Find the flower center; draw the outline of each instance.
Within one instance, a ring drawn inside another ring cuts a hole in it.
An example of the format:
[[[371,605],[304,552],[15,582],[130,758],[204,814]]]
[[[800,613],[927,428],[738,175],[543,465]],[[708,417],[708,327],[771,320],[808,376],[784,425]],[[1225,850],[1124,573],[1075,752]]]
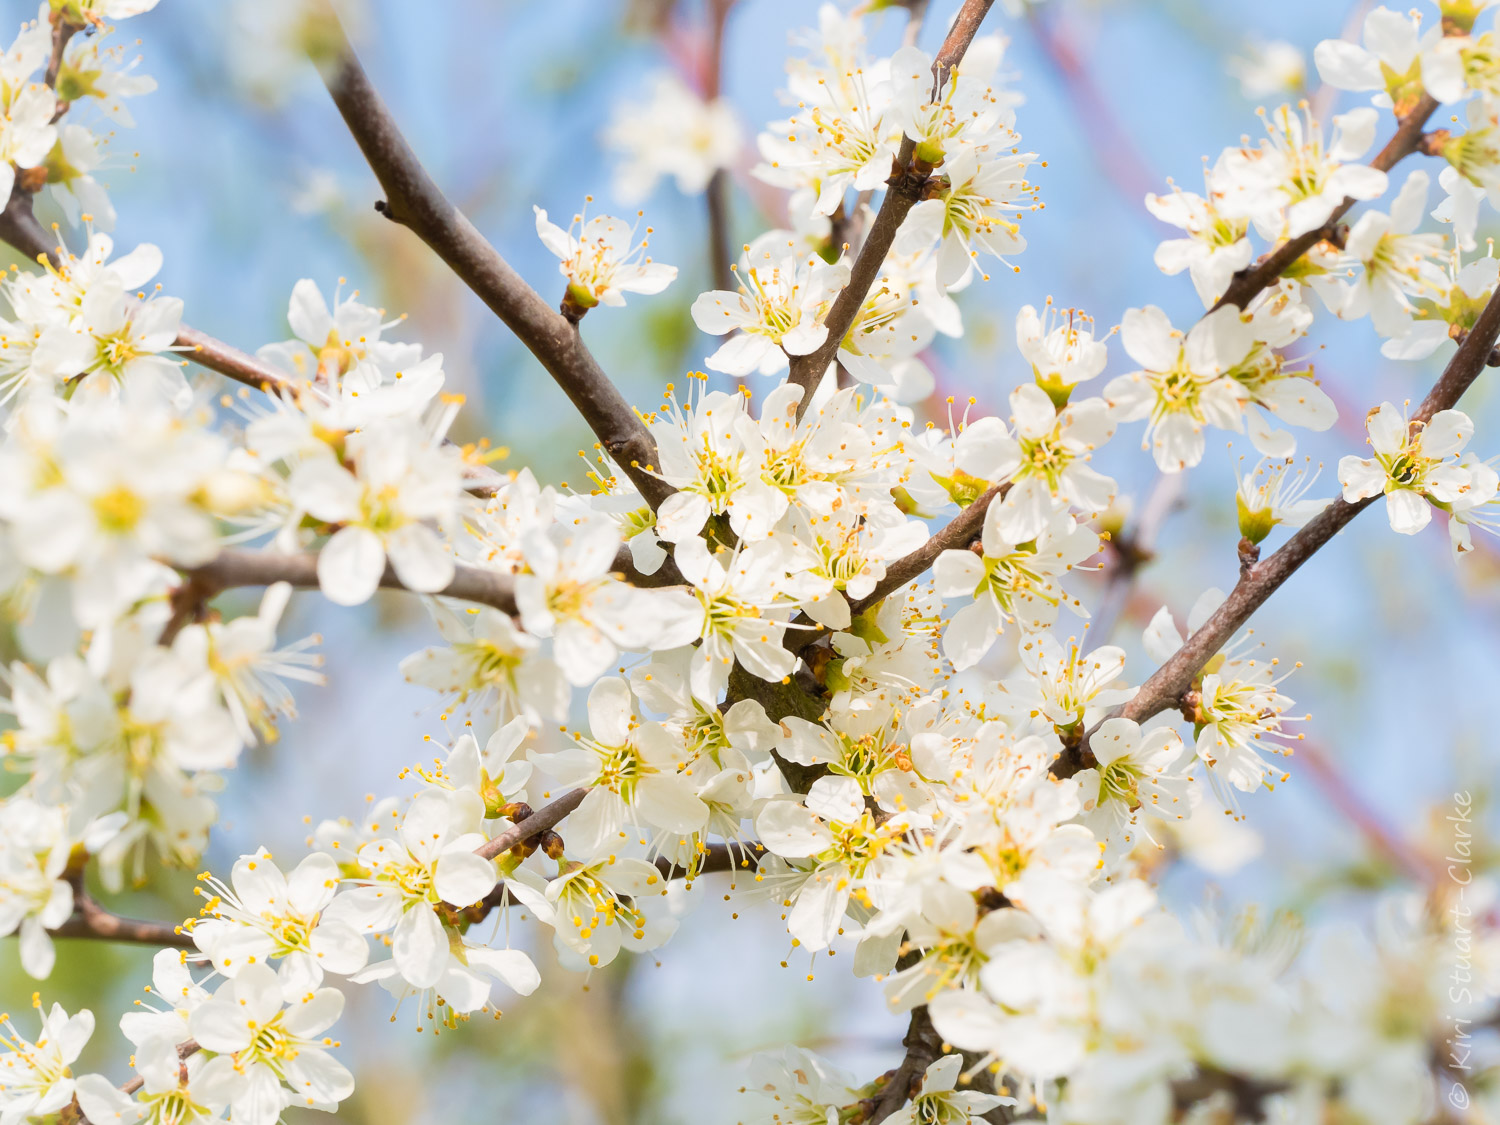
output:
[[[139,523],[145,512],[145,501],[122,484],[93,498],[93,509],[101,529],[111,534],[122,535],[130,533]]]

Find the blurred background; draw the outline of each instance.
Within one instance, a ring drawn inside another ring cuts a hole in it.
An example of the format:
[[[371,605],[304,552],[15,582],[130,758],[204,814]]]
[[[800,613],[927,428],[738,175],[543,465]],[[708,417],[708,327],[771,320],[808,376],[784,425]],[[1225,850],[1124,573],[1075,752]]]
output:
[[[397,334],[443,353],[450,387],[469,396],[456,438],[488,438],[545,482],[582,481],[576,452],[593,441],[544,371],[416,239],[372,211],[379,191],[312,71],[285,42],[290,0],[168,0],[127,27],[160,91],[133,104],[139,127],[115,136],[108,177],[121,249],[149,240],[165,251],[164,291],[185,298],[190,323],[248,350],[287,336],[286,299],[299,277],[359,289],[363,299],[409,318]],[[1441,522],[1407,540],[1372,512],[1329,545],[1254,619],[1256,634],[1284,664],[1306,663],[1284,687],[1312,716],[1285,785],[1242,801],[1246,822],[1205,826],[1163,856],[1166,897],[1179,906],[1232,912],[1246,905],[1365,917],[1371,888],[1420,880],[1451,835],[1437,826],[1457,788],[1485,800],[1494,767],[1500,614],[1494,541],[1455,567]],[[698,907],[656,957],[624,958],[587,980],[549,968],[550,943],[533,950],[548,979],[529,1001],[495,996],[505,1014],[434,1038],[376,988],[353,990],[340,1033],[360,1088],[340,1116],[372,1125],[492,1118],[588,1123],[737,1121],[744,1062],[755,1051],[794,1041],[828,1055],[866,1080],[898,1062],[905,1020],[885,1013],[877,985],[851,977],[847,949],[810,971],[773,915],[732,918],[716,876],[695,887]],[[1019,275],[1002,271],[959,294],[967,333],[928,354],[940,390],[918,413],[944,420],[947,394],[1005,415],[1009,389],[1030,376],[1014,349],[1014,313],[1049,296],[1113,326],[1128,307],[1156,303],[1184,328],[1202,311],[1186,275],[1166,279],[1151,264],[1156,242],[1170,235],[1140,204],[1169,178],[1198,191],[1202,159],[1260,129],[1254,108],[1284,100],[1236,77],[1259,43],[1286,42],[1308,59],[1317,41],[1356,30],[1365,6],[1345,0],[1053,0],[1015,16],[997,4],[985,27],[1009,38],[1003,69],[1025,97],[1017,128],[1048,165],[1034,173],[1047,208],[1028,218]],[[431,173],[524,277],[549,297],[562,283],[533,229],[532,204],[567,217],[592,193],[599,209],[626,215],[598,136],[619,101],[644,99],[652,73],[667,69],[699,84],[709,63],[704,0],[454,0],[441,4],[370,0],[357,12],[363,61]],[[369,794],[405,793],[395,774],[453,737],[430,695],[402,681],[397,661],[437,638],[416,600],[385,595],[353,612],[302,594],[282,628],[287,638],[320,631],[331,659],[327,687],[298,692],[303,714],[272,748],[247,753],[228,783],[207,867],[225,874],[237,855],[263,842],[289,867],[303,854],[310,819],[360,815]],[[664,180],[644,205],[655,257],[682,271],[667,293],[587,318],[583,334],[631,400],[646,407],[717,345],[696,331],[686,309],[709,282],[705,204]],[[1110,637],[1129,650],[1136,681],[1150,672],[1139,630],[1162,603],[1182,617],[1201,589],[1235,580],[1234,469],[1249,445],[1212,430],[1208,456],[1190,476]],[[1384,400],[1420,399],[1447,352],[1422,365],[1383,361],[1367,324],[1340,324],[1321,311],[1313,335],[1299,346],[1341,408],[1340,425],[1322,436],[1298,431],[1299,450],[1327,466],[1312,495],[1334,495],[1338,457],[1363,448],[1363,412]],[[737,0],[728,16],[720,81],[749,138],[776,116],[790,32],[816,19],[807,0]],[[149,978],[149,950],[65,940],[43,995],[100,1017],[87,1068],[119,1066],[127,1046],[112,1024]],[[743,174],[754,161],[750,140],[730,198],[735,245],[785,221],[779,197]],[[166,873],[116,907],[145,917],[182,918],[193,910],[190,873]],[[1134,423],[1097,462],[1141,502],[1156,480]],[[1463,405],[1478,419],[1480,456],[1500,451],[1492,380],[1483,376]],[[0,990],[14,1012],[35,988],[0,942]],[[934,0],[920,43],[934,50],[959,0]],[[906,21],[899,8],[876,18],[874,48],[893,51]],[[1116,340],[1106,377],[1131,369]]]

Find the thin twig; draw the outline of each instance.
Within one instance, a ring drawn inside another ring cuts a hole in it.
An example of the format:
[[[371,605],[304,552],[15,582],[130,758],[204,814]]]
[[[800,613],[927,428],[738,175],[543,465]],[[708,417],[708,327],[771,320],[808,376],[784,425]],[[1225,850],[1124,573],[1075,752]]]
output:
[[[800,420],[812,402],[814,389],[825,374],[880,273],[898,231],[913,206],[918,202],[930,176],[927,169],[913,164],[914,143],[910,137],[903,137],[884,199],[852,267],[849,282],[838,294],[824,320],[828,337],[814,352],[791,358],[789,381],[805,389],[797,414]],[[934,99],[962,58],[994,0],[966,0],[934,62]]]
[[[180,325],[175,344],[177,352],[198,365],[249,387],[295,400],[300,397],[305,385],[250,354],[187,325]],[[508,478],[487,465],[466,461],[462,469],[466,491],[479,496],[491,496],[508,482]]]
[[[253,356],[184,324],[180,329],[174,345],[187,359],[245,385],[269,392],[297,393],[298,387],[294,380]],[[0,238],[33,260],[46,260],[56,267],[62,263],[61,240],[55,229],[50,234],[35,217],[31,196],[17,185],[0,216]]]
[[[283,581],[299,588],[318,588],[317,553],[282,554],[278,552],[226,549],[210,562],[183,572],[204,590],[214,593],[233,588],[266,586]],[[511,576],[458,564],[453,580],[437,594],[495,608],[512,615],[517,613],[514,592],[514,581]],[[389,563],[380,579],[381,588],[407,589]]]
[[[931,99],[936,102],[944,85],[963,58],[976,35],[981,24],[993,4],[993,0],[965,0],[935,58],[933,69],[935,83]]]
[[[883,577],[869,595],[851,603],[851,614],[859,615],[891,593],[928,570],[944,550],[963,549],[982,536],[987,509],[994,500],[1005,496],[1011,487],[1008,481],[990,487],[946,525],[930,537],[923,546],[890,564]]]
[[[849,604],[851,617],[858,616],[891,594],[930,569],[944,551],[965,549],[982,536],[986,512],[993,500],[1005,497],[1011,486],[1009,481],[994,485],[964,509],[951,521],[932,535],[921,547],[891,563],[870,594]],[[828,633],[826,627],[788,629],[782,643],[791,651],[799,653]],[[811,624],[805,616],[798,618],[798,624]]]
[[[196,1040],[189,1039],[177,1045],[176,1049],[179,1060],[183,1061],[201,1049]],[[142,1088],[144,1084],[144,1078],[139,1075],[119,1087],[122,1093],[129,1095],[133,1094]]]
[[[712,175],[706,187],[706,200],[710,264],[713,287],[726,291],[734,291],[737,283],[732,267],[733,260],[731,226],[729,214],[729,196],[731,180],[727,169],[719,168]]]
[[[1303,741],[1295,747],[1296,760],[1333,807],[1343,814],[1375,852],[1422,884],[1433,885],[1441,874],[1441,866],[1406,839],[1373,808],[1365,800],[1322,747]]]
[[[578,788],[569,792],[493,838],[477,849],[475,853],[489,860],[499,856],[515,845],[551,829],[578,807],[588,792],[587,788]]]
[[[55,91],[66,47],[74,35],[83,27],[71,21],[59,11],[54,10],[52,14],[52,41],[51,52],[45,73],[44,81],[47,86]],[[59,100],[59,106],[53,119],[55,121],[65,113],[69,103]]]
[[[239,349],[186,325],[179,327],[176,345],[183,357],[207,369],[212,370],[234,381],[266,392],[296,396],[302,388],[296,380],[259,359]]]
[[[731,266],[734,259],[730,207],[731,176],[726,168],[715,170],[706,187],[710,265],[713,287],[731,292],[737,286]],[[710,103],[721,96],[725,31],[729,13],[736,0],[710,0],[708,7],[708,42],[703,77],[703,98]]]
[[[913,46],[917,45],[930,2],[930,0],[905,0],[902,4],[908,11],[908,21],[906,26],[903,30],[902,42],[903,46]]]
[[[266,586],[282,580],[297,588],[318,588],[317,552],[286,554],[271,550],[258,551],[227,547],[208,563],[182,571],[195,589],[192,594],[201,603],[230,588]],[[487,605],[514,616],[518,612],[514,596],[514,579],[509,575],[460,564],[451,583],[435,595]],[[662,588],[682,585],[686,582],[669,557],[655,574],[645,575],[635,568],[628,546],[616,552],[611,573],[627,583],[643,588]],[[388,564],[379,583],[383,589],[408,590]]]
[[[175,948],[192,948],[193,942],[180,926],[120,916],[104,908],[83,889],[81,877],[70,880],[74,887],[74,914],[59,926],[49,931],[54,937],[83,938]]]
[[[345,38],[335,63],[324,68],[324,80],[337,108],[387,196],[375,209],[420,237],[508,327],[542,363],[599,438],[604,450],[615,460],[653,508],[675,490],[648,470],[655,468],[656,446],[644,423],[611,382],[582,341],[577,327],[533,290],[446,197],[422,166]]]

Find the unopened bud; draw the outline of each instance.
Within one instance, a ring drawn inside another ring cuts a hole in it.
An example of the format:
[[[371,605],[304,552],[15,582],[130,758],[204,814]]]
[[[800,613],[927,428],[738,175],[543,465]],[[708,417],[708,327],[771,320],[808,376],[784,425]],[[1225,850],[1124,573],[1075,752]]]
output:
[[[541,833],[535,838],[537,843],[548,857],[554,860],[563,860],[565,847],[563,838],[556,832],[550,829]]]

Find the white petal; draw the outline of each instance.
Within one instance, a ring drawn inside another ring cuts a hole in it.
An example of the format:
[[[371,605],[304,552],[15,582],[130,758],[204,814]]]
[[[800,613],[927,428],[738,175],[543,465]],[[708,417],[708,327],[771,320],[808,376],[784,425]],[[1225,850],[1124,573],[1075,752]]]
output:
[[[449,956],[447,936],[441,923],[431,908],[424,904],[419,903],[406,911],[393,932],[392,955],[403,978],[415,988],[428,988],[436,984],[446,968]]]
[[[378,587],[385,568],[385,550],[380,538],[364,527],[348,526],[335,533],[319,553],[317,567],[320,589],[327,598],[337,604],[349,606],[362,604],[370,598]]]
[[[443,900],[455,906],[464,907],[480,901],[496,886],[497,878],[493,862],[472,852],[453,851],[445,853],[438,859],[434,874],[434,887]]]

